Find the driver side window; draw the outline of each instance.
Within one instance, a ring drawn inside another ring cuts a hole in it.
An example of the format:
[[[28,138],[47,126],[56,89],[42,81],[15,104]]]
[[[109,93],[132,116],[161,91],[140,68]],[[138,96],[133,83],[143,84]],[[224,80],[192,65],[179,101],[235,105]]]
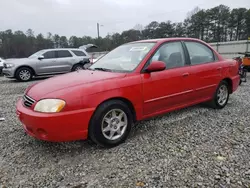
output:
[[[183,48],[181,42],[170,42],[163,44],[157,51],[150,60],[150,64],[153,61],[163,61],[166,65],[166,69],[170,69],[174,68],[181,67],[185,66],[185,58]]]
[[[46,51],[43,55],[45,60],[46,59],[51,59],[56,58],[56,54],[55,51],[49,51],[47,53]]]

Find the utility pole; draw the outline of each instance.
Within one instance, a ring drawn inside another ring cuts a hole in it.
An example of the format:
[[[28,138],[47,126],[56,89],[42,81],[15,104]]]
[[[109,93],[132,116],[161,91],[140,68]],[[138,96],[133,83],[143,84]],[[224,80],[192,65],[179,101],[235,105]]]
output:
[[[100,36],[99,32],[100,34],[99,29],[99,23],[97,23],[97,28],[98,40]]]

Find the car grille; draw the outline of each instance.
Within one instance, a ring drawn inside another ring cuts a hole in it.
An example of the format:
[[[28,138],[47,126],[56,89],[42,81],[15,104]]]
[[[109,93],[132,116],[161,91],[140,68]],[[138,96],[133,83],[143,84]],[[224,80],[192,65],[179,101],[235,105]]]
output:
[[[29,108],[33,105],[36,101],[30,97],[26,95],[24,95],[23,98],[23,102],[24,106],[25,106]]]

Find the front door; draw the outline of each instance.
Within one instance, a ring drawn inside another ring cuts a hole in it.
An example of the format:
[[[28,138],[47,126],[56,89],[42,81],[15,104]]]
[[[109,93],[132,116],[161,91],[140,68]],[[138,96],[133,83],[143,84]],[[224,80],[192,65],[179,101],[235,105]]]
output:
[[[180,107],[185,104],[189,102],[193,90],[192,79],[193,78],[190,72],[190,66],[186,64],[183,48],[181,42],[169,42],[164,44],[156,51],[155,55],[151,58],[147,64],[151,64],[149,63],[156,60],[162,61],[166,63],[166,70],[162,71],[149,73],[145,73],[141,74],[143,86],[144,115],[146,116],[150,114],[159,113],[173,108]]]
[[[57,71],[58,71],[57,68],[56,63],[57,65],[56,51],[54,50],[50,50],[52,51],[48,51],[42,54],[44,57],[44,58],[38,61],[36,65],[36,71],[38,75],[48,74],[52,74]]]

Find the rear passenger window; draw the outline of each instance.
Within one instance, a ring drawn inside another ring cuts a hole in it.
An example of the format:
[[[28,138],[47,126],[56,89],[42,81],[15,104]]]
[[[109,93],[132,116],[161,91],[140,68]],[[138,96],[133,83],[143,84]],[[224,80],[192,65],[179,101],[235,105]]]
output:
[[[49,59],[56,58],[55,51],[50,51],[46,52],[43,54],[44,58],[45,59]]]
[[[187,49],[189,53],[190,59],[192,65],[202,64],[204,63],[213,62],[215,61],[213,52],[212,51],[212,50],[203,44],[196,42],[185,42]]]
[[[82,51],[76,50],[72,50],[73,53],[77,56],[86,56],[86,54]]]
[[[67,50],[61,50],[57,51],[58,58],[72,57],[72,54]]]

